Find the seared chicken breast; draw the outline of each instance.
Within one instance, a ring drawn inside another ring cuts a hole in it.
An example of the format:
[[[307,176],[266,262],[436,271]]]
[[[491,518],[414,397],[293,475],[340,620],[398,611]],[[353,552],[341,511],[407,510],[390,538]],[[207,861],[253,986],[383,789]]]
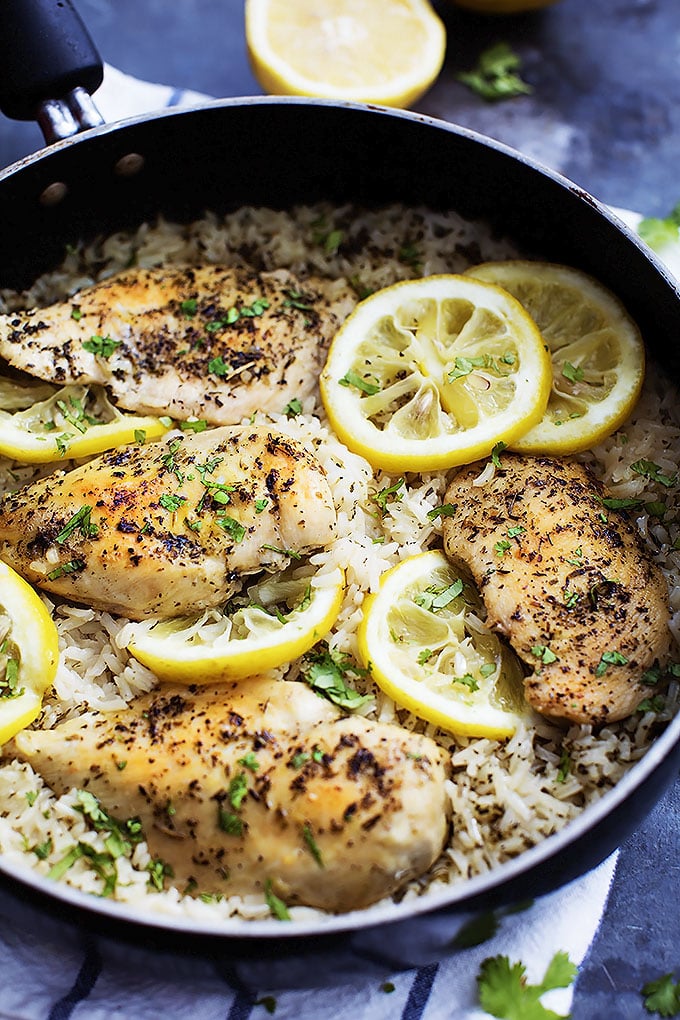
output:
[[[651,689],[642,682],[645,672],[668,655],[670,646],[668,592],[663,573],[651,560],[636,529],[621,514],[604,509],[604,489],[584,465],[576,462],[503,454],[502,466],[486,484],[473,485],[483,466],[479,463],[466,467],[453,478],[444,500],[456,509],[443,523],[444,548],[451,561],[470,571],[481,592],[491,626],[503,635],[531,670],[525,681],[525,697],[542,714],[585,723],[601,723],[620,719],[632,713]]]
[[[334,536],[336,517],[330,489],[321,466],[299,443],[265,426],[229,426],[172,437],[157,443],[116,449],[68,472],[58,472],[6,496],[0,504],[0,557],[37,586],[93,607],[139,619],[149,616],[177,616],[222,603],[235,588],[241,575],[286,566],[291,558],[328,544]]]
[[[126,409],[185,420],[193,415],[215,424],[236,424],[256,411],[281,412],[292,398],[303,398],[313,390],[332,335],[356,303],[356,296],[344,285],[312,278],[302,283],[286,270],[262,272],[211,265],[198,268],[172,267],[127,270],[50,307],[0,316],[0,358],[33,376],[59,384],[96,383],[105,385],[116,403]]]
[[[360,909],[392,893],[427,870],[440,854],[449,828],[443,751],[429,738],[358,717],[341,719],[337,710],[302,683],[255,680],[210,688],[165,687],[141,698],[125,711],[84,715],[50,730],[23,731],[4,751],[30,763],[59,795],[74,787],[92,792],[113,817],[140,817],[151,855],[171,866],[179,889],[192,888],[198,893],[249,894],[271,890],[288,904],[303,904],[331,911]]]

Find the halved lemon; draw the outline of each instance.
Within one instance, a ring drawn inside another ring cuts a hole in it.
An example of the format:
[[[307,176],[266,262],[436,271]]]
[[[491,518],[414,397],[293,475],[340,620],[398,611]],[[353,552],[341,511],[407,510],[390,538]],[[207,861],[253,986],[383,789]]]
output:
[[[375,103],[403,108],[412,105],[431,85],[440,71],[445,56],[446,36],[444,25],[427,0],[246,0],[245,21],[249,58],[256,78],[266,91],[273,94],[310,96]]]
[[[510,444],[543,418],[551,385],[550,360],[537,326],[515,298],[499,288],[459,275],[438,275],[396,283],[365,298],[345,321],[334,338],[320,380],[321,394],[330,423],[344,443],[375,466],[390,472],[438,470],[470,462],[490,454],[498,441]]]
[[[47,609],[32,587],[9,566],[0,560],[0,746],[34,720],[40,712],[44,693],[53,683],[57,668],[59,655],[57,630]]]
[[[381,688],[400,706],[454,734],[502,739],[513,734],[525,709],[521,688],[522,668],[514,655],[484,623],[481,599],[471,584],[454,570],[442,552],[434,550],[408,558],[384,574],[378,593],[367,597],[358,633],[358,649],[364,664]]]
[[[307,651],[330,631],[341,608],[344,592],[344,577],[340,568],[321,574],[306,566],[266,577],[250,586],[222,610],[208,610],[197,616],[134,624],[128,646],[130,652],[162,680],[190,683],[198,683],[247,678],[290,662]]]
[[[644,380],[645,360],[644,345],[637,326],[614,295],[587,274],[570,267],[540,262],[511,260],[506,262],[488,262],[466,271],[475,278],[498,285],[515,296],[536,322],[551,353],[553,383],[547,409],[542,421],[508,445],[524,453],[569,454],[590,448],[615,431],[630,414],[637,400]]]
[[[30,400],[32,389],[31,385],[21,386],[4,379],[0,391],[0,455],[30,463],[49,463],[66,459],[90,456],[118,446],[160,438],[171,426],[171,420],[121,413],[109,400],[100,386],[70,385],[46,395],[44,383],[36,383],[33,389],[35,400]]]

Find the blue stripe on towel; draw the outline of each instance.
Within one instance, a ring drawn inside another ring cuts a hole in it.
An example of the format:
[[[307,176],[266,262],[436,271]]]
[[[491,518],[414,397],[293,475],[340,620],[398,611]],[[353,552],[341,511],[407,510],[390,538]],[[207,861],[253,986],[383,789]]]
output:
[[[171,107],[180,105],[184,96],[186,90],[179,88],[174,88],[170,94],[166,102],[166,107]]]
[[[405,1006],[403,1011],[401,1020],[420,1020],[424,1014],[432,989],[435,980],[439,965],[435,963],[419,968],[413,983]]]
[[[226,1020],[248,1020],[255,1004],[255,997],[252,993],[242,990],[238,990],[229,1010]]]
[[[53,1005],[48,1016],[48,1020],[68,1020],[77,1005],[88,997],[94,987],[102,969],[102,961],[99,951],[92,942],[86,948],[86,954],[76,979],[70,991]]]

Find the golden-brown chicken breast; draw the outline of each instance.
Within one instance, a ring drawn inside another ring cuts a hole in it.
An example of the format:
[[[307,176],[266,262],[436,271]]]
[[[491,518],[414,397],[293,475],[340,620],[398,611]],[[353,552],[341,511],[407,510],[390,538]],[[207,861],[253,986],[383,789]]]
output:
[[[147,616],[176,616],[222,603],[234,589],[240,574],[285,567],[291,558],[328,544],[334,536],[336,516],[328,483],[320,465],[299,443],[267,427],[226,426],[218,429],[172,437],[158,443],[124,447],[101,456],[69,472],[59,472],[6,496],[0,505],[0,557],[37,586],[94,607],[140,619]]]
[[[138,699],[128,710],[82,716],[50,730],[24,731],[4,751],[31,763],[59,795],[73,786],[92,792],[113,817],[140,817],[151,855],[171,865],[179,889],[191,885],[196,893],[250,894],[270,888],[288,904],[304,904],[336,912],[362,908],[393,892],[428,869],[442,850],[449,825],[443,752],[431,739],[359,717],[346,718],[302,683],[257,680],[209,688],[167,687]]]
[[[479,463],[466,467],[454,477],[444,499],[456,509],[443,523],[445,552],[453,562],[468,568],[480,589],[490,625],[504,636],[532,671],[525,681],[526,699],[542,714],[588,723],[610,722],[631,714],[650,690],[641,680],[652,665],[668,655],[670,643],[668,593],[663,573],[651,560],[636,529],[621,514],[604,509],[602,487],[584,465],[575,462],[504,454],[501,467],[486,484],[473,485],[483,466]]]
[[[292,398],[303,398],[313,389],[330,340],[357,300],[348,287],[313,278],[302,283],[286,270],[258,274],[251,270],[212,265],[199,268],[173,267],[127,270],[50,307],[0,316],[0,358],[36,377],[60,384],[93,382],[105,385],[119,406],[146,414],[169,415],[183,421],[194,415],[215,424],[236,424],[256,411],[281,412]]]

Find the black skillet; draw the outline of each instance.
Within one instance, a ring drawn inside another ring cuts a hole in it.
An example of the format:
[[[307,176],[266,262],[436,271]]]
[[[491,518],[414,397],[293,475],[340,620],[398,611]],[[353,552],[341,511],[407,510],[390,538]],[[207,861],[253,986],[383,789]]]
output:
[[[66,245],[154,219],[159,213],[172,220],[189,221],[209,210],[221,213],[247,203],[280,208],[322,200],[380,205],[396,201],[458,211],[464,216],[484,219],[536,256],[577,266],[595,276],[619,296],[638,323],[650,349],[675,379],[680,378],[680,295],[674,281],[638,239],[588,193],[509,148],[472,132],[418,115],[344,103],[292,99],[252,98],[218,101],[199,108],[139,117],[116,125],[100,125],[89,95],[100,85],[102,63],[68,0],[0,0],[0,106],[9,116],[39,120],[52,144],[0,173],[0,287],[24,287],[62,259]],[[561,832],[489,874],[417,900],[296,926],[268,922],[207,924],[201,921],[144,915],[132,907],[94,898],[36,876],[17,876],[0,857],[0,883],[18,911],[52,911],[87,928],[148,944],[212,953],[233,961],[254,984],[312,984],[336,976],[418,965],[451,953],[451,940],[469,914],[534,897],[559,887],[599,863],[633,831],[676,774],[680,757],[680,721],[678,717],[621,783]]]

